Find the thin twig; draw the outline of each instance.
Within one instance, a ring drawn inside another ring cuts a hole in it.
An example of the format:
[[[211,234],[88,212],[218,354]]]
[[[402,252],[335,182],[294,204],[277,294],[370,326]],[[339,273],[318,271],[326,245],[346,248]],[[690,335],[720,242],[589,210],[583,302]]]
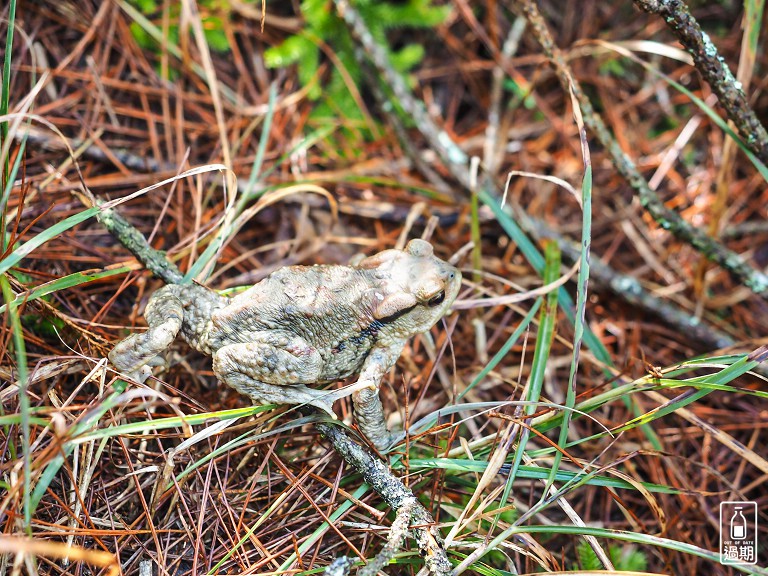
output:
[[[729,118],[737,129],[742,139],[747,146],[764,164],[768,164],[768,133],[752,109],[739,83],[733,75],[728,66],[707,34],[702,31],[697,21],[690,13],[686,4],[680,0],[634,0],[635,4],[646,12],[662,17],[670,29],[693,58],[695,67],[712,89]]]

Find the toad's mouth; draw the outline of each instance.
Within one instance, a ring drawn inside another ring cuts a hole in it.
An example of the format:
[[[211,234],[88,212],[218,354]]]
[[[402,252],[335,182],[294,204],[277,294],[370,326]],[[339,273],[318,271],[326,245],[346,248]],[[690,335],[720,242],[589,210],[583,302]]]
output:
[[[408,314],[418,306],[418,304],[415,304],[409,307],[404,308],[390,315],[373,321],[373,322],[369,327],[374,324],[378,324],[380,329],[384,325],[395,321],[404,315]],[[369,329],[367,327],[365,330]]]

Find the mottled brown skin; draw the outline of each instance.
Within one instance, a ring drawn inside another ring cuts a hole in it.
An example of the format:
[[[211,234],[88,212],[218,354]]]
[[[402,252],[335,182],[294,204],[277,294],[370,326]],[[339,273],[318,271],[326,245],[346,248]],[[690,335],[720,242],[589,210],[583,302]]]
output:
[[[380,381],[396,361],[409,337],[428,330],[448,311],[459,291],[462,276],[456,268],[434,256],[432,246],[423,240],[411,240],[404,250],[387,250],[363,260],[356,266],[294,266],[282,268],[241,294],[229,299],[199,285],[167,285],[152,296],[145,312],[149,330],[121,341],[108,356],[115,367],[129,377],[143,382],[151,373],[151,367],[162,364],[162,356],[179,332],[190,346],[213,357],[213,372],[222,381],[261,404],[310,404],[331,413],[334,400],[352,394],[358,426],[378,449],[385,449],[390,441],[378,392]],[[342,379],[359,372],[358,383],[338,391],[315,390],[309,386]]]

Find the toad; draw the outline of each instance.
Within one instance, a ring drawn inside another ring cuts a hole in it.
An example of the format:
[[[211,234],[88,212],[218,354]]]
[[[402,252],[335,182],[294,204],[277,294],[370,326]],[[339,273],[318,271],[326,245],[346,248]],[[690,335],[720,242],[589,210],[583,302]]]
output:
[[[403,250],[389,249],[364,259],[355,265],[288,266],[277,270],[251,288],[231,298],[197,284],[164,286],[152,296],[144,312],[149,330],[132,335],[117,344],[108,356],[113,365],[128,378],[144,382],[153,367],[164,364],[163,355],[179,334],[193,348],[213,357],[213,371],[218,379],[260,404],[304,404],[318,407],[333,416],[332,402],[351,394],[358,427],[378,450],[385,450],[391,442],[379,396],[380,381],[397,360],[410,336],[430,330],[448,311],[458,294],[462,277],[458,269],[435,256],[431,243],[413,238]],[[316,389],[317,385],[342,379],[359,373],[357,383],[338,390]]]

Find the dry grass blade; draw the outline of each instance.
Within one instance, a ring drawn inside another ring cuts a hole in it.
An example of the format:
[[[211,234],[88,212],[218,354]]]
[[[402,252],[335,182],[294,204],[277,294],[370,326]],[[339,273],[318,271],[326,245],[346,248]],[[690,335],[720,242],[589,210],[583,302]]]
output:
[[[106,569],[106,574],[113,576],[121,574],[120,565],[112,553],[57,543],[46,540],[6,536],[0,536],[0,553],[21,556],[27,555],[38,556],[73,562],[83,562]]]

